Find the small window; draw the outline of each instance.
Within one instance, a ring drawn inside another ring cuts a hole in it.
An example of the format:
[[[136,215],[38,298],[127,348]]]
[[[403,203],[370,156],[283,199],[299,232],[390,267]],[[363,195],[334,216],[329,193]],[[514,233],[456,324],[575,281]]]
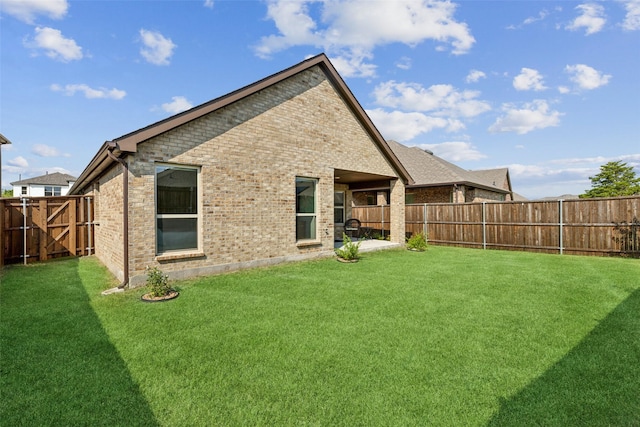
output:
[[[316,239],[316,197],[317,179],[309,178],[304,178],[296,177],[296,240],[311,240]]]
[[[26,186],[22,186],[21,189],[21,194],[23,195],[27,195],[27,188]]]
[[[199,240],[198,225],[199,221],[198,210],[198,181],[199,169],[194,167],[158,165],[156,171],[156,253],[165,253],[170,251],[187,250],[196,250],[199,246]]]
[[[60,196],[61,194],[61,187],[59,187],[45,186],[45,196]]]
[[[415,202],[415,194],[405,194],[405,204],[414,204]]]
[[[376,205],[376,196],[374,195],[369,194],[365,197],[367,197],[367,205]]]
[[[343,224],[345,217],[344,213],[345,211],[345,192],[334,192],[334,222],[337,224]]]

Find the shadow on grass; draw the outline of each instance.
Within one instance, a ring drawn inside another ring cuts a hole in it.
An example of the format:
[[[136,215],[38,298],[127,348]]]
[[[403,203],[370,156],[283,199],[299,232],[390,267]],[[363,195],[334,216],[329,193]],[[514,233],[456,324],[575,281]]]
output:
[[[0,349],[1,353],[0,380],[2,395],[0,402],[0,418],[3,425],[39,425],[104,425],[151,426],[159,425],[150,408],[91,307],[89,298],[79,276],[77,259],[26,266],[11,266],[1,275],[0,294]]]
[[[620,304],[582,341],[561,360],[517,394],[501,403],[500,411],[489,421],[488,426],[519,425],[578,426],[636,426],[640,425],[640,288]]]

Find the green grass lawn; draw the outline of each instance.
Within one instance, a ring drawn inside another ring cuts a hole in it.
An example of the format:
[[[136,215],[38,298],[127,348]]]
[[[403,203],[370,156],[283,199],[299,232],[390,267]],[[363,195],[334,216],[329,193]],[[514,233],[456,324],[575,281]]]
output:
[[[453,425],[640,426],[640,262],[636,260],[431,247],[424,253],[396,250],[365,254],[358,264],[343,264],[331,259],[291,264],[175,283],[182,295],[175,300],[159,303],[140,302],[144,288],[101,297],[101,291],[115,285],[112,278],[94,257],[4,268],[0,290],[0,425],[165,425],[169,426],[218,425]]]

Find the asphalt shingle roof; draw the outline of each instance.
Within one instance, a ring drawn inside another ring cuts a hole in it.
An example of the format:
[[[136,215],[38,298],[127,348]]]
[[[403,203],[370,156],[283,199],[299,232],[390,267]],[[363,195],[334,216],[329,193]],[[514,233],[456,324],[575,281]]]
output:
[[[40,185],[57,185],[64,186],[69,185],[69,181],[74,182],[77,178],[70,175],[57,172],[48,174],[23,180],[10,183],[12,185],[27,185],[31,184]]]
[[[465,170],[431,153],[416,147],[409,147],[389,139],[387,143],[415,181],[414,186],[427,186],[460,184],[464,183],[505,193],[511,191],[502,187],[508,171],[507,168],[473,171]]]

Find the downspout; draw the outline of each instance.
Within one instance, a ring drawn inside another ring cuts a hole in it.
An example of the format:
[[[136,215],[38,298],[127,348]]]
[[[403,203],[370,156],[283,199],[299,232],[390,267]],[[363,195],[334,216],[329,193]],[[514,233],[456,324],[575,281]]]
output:
[[[122,289],[128,285],[129,281],[129,235],[128,231],[129,227],[128,208],[129,203],[128,168],[127,162],[123,159],[114,155],[113,152],[117,147],[116,142],[108,142],[107,155],[113,160],[121,164],[123,168],[123,246],[123,270],[124,280],[117,288]]]

